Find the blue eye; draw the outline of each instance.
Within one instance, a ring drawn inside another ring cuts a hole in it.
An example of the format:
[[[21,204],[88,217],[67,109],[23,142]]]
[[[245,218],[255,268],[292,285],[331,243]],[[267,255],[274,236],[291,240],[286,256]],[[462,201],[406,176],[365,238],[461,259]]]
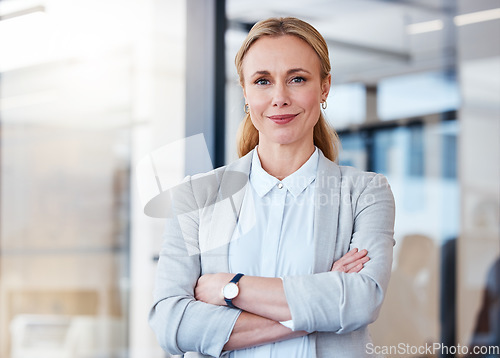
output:
[[[269,84],[269,81],[265,79],[257,79],[259,80],[255,81],[255,84],[260,85],[265,85]]]
[[[296,83],[301,83],[306,81],[307,80],[302,77],[296,77],[294,78],[293,78],[291,82]]]

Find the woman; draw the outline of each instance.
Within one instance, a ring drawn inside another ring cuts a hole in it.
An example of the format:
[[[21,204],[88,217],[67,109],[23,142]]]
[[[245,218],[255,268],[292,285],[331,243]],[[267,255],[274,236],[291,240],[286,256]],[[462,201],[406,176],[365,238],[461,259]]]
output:
[[[366,326],[376,319],[389,279],[392,262],[394,211],[393,197],[385,177],[335,165],[337,143],[335,134],[326,123],[320,107],[325,108],[331,82],[328,49],[322,36],[310,25],[294,17],[260,21],[251,30],[236,57],[236,64],[245,99],[245,117],[239,138],[240,160],[210,173],[186,179],[187,187],[173,199],[179,215],[168,222],[160,257],[154,303],[149,320],[163,348],[174,354],[188,352],[185,357],[216,356],[227,354],[231,357],[367,357],[366,345],[371,341]],[[240,191],[234,183],[234,173],[242,173],[247,180]]]

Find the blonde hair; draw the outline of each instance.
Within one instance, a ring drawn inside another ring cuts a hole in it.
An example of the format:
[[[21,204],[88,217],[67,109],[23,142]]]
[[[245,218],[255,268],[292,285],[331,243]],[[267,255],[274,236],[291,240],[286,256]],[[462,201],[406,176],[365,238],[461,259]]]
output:
[[[327,44],[321,34],[311,25],[303,21],[293,17],[285,17],[283,18],[270,18],[259,22],[254,25],[250,31],[235,57],[235,64],[239,77],[240,85],[244,88],[243,67],[243,61],[245,56],[252,45],[260,38],[264,36],[271,36],[275,37],[287,35],[295,36],[303,40],[310,45],[317,54],[321,62],[320,73],[322,81],[328,76],[331,70]],[[315,126],[313,131],[314,145],[318,147],[329,160],[336,161],[340,142],[337,133],[328,124],[321,111],[319,119]],[[258,144],[259,138],[259,133],[251,121],[250,113],[247,113],[239,128],[238,134],[237,145],[238,155],[242,157],[252,150]]]

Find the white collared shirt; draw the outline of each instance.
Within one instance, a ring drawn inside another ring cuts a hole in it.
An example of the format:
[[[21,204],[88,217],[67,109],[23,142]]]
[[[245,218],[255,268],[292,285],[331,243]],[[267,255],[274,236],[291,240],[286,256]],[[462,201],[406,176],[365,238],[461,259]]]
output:
[[[229,264],[230,272],[263,277],[281,277],[291,275],[312,274],[314,261],[314,234],[313,230],[314,216],[314,201],[315,183],[319,156],[317,147],[310,158],[296,171],[281,181],[264,171],[261,165],[257,150],[254,150],[249,178],[250,185],[247,186],[238,223],[233,234],[229,249]],[[316,356],[311,350],[308,336],[232,352],[230,358],[302,358]]]

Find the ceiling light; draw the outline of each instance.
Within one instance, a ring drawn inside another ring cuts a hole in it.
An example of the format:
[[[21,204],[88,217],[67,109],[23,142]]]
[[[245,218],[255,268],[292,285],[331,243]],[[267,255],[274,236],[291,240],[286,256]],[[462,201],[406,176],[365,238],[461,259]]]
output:
[[[475,23],[487,21],[496,19],[500,19],[500,8],[495,8],[497,9],[493,9],[482,11],[476,12],[455,16],[454,21],[457,26],[461,26]]]
[[[0,15],[0,21],[4,21],[23,16],[32,14],[34,13],[45,12],[45,7],[43,6],[35,6],[33,7],[19,10],[7,13],[1,14]]]
[[[424,22],[419,23],[411,24],[406,27],[407,33],[412,35],[417,34],[425,33],[434,31],[438,31],[442,29],[443,29],[444,25],[442,21],[440,20],[434,20],[430,21]]]

